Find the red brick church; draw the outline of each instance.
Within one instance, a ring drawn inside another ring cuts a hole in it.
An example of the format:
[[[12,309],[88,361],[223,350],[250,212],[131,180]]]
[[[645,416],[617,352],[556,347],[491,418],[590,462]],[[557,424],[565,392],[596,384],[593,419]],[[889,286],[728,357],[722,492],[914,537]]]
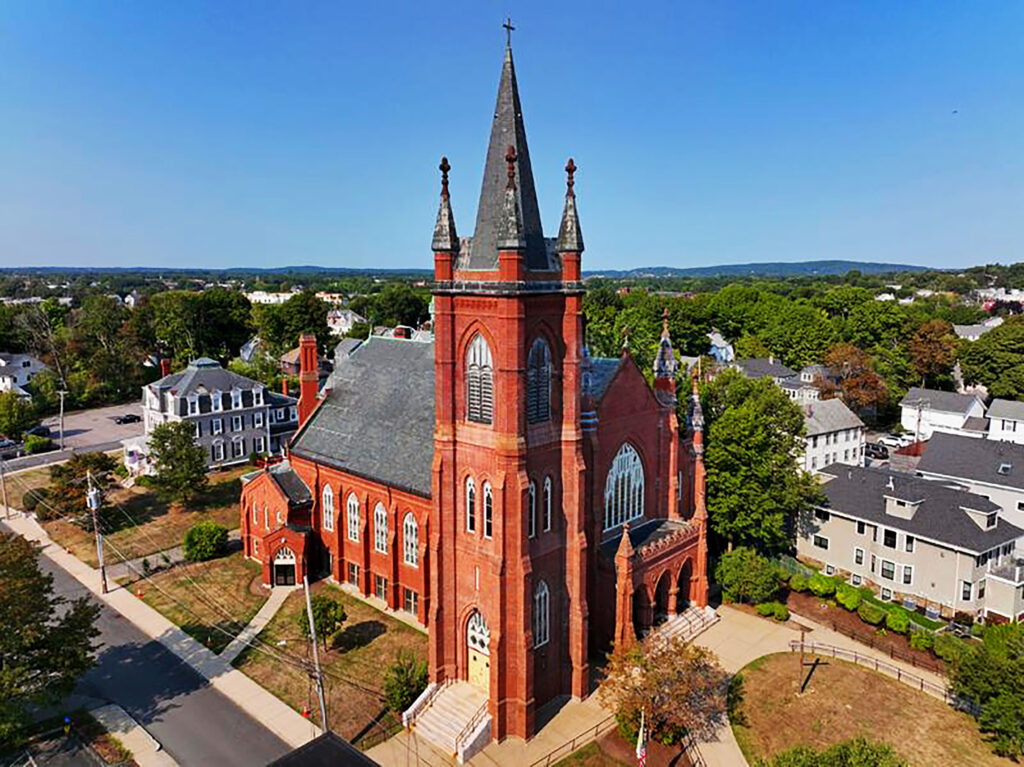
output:
[[[574,190],[574,162],[569,159],[564,209],[556,239],[543,235],[511,50],[506,48],[473,237],[458,237],[449,189],[449,164],[442,157],[440,204],[432,242],[435,268],[433,341],[372,337],[340,359],[323,395],[318,398],[316,346],[311,336],[302,338],[300,424],[286,462],[247,476],[240,497],[245,554],[262,563],[266,584],[292,584],[304,576],[329,577],[390,609],[408,613],[427,628],[432,681],[465,680],[483,691],[493,739],[533,736],[537,708],[558,696],[585,697],[590,691],[590,657],[648,630],[660,618],[707,601],[702,416],[695,396],[684,429],[676,421],[676,360],[665,324],[651,388],[626,347],[619,358],[593,358],[587,352],[582,325],[581,234]]]

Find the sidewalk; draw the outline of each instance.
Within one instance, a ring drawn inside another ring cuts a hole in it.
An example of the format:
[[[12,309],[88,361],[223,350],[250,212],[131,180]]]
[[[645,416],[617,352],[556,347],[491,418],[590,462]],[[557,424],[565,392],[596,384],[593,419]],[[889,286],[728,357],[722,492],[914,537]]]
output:
[[[271,590],[270,596],[250,622],[228,645],[219,655],[220,659],[229,664],[236,658],[249,643],[253,639],[257,636],[276,614],[291,592],[302,587],[297,586],[292,588],[278,587]]]
[[[132,560],[117,562],[107,566],[108,581],[114,581],[126,577],[137,579],[144,570],[143,560],[148,560],[153,572],[157,571],[185,561],[184,546],[177,546],[172,548],[138,557]],[[230,551],[240,550],[241,533],[239,529],[228,531],[228,547]]]
[[[11,518],[3,521],[13,530],[28,540],[38,542],[42,549],[42,554],[72,575],[96,596],[122,615],[149,637],[160,643],[190,666],[220,692],[281,739],[293,747],[298,747],[320,734],[319,728],[218,656],[197,642],[179,628],[125,589],[115,589],[104,596],[101,592],[99,573],[54,543],[34,519],[12,510]]]
[[[119,740],[132,754],[135,762],[141,767],[178,767],[178,763],[161,749],[160,744],[120,706],[110,704],[91,709],[88,712],[106,729],[108,733]]]

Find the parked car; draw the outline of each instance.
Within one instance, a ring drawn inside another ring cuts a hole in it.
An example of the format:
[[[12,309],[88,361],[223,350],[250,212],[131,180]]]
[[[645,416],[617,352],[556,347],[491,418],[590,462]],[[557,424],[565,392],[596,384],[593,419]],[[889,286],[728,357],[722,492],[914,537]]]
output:
[[[9,439],[2,439],[0,442],[0,461],[17,457],[21,454],[22,444]]]
[[[889,457],[889,450],[882,444],[867,442],[865,445],[865,455],[870,458],[882,460],[887,460]]]
[[[114,423],[121,425],[135,423],[142,421],[141,416],[131,413],[123,414],[114,418]]]
[[[908,446],[914,443],[914,439],[903,435],[896,435],[890,434],[879,439],[879,442],[883,445],[896,449]]]
[[[41,437],[51,437],[52,432],[50,427],[40,424],[26,431],[24,434]]]

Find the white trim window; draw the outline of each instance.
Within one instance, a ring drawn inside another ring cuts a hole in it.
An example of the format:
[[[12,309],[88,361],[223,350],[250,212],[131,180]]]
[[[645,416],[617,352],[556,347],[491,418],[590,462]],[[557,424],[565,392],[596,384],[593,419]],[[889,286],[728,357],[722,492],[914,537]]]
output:
[[[471,341],[467,350],[465,362],[467,387],[466,392],[466,416],[468,420],[491,425],[493,416],[493,364],[491,351],[483,336],[477,333]]]
[[[210,420],[211,428],[211,434],[218,435],[223,433],[223,420],[220,418],[216,418]]]
[[[827,537],[815,534],[812,539],[812,542],[815,547],[825,550],[828,550],[829,546],[829,540]]]
[[[253,525],[258,525],[258,505],[254,501],[252,508],[252,521]]]
[[[414,516],[411,512],[407,512],[404,518],[403,525],[403,546],[404,560],[405,564],[414,567],[418,567],[418,525]]]
[[[258,387],[253,389],[253,402],[254,406],[259,406],[263,405],[263,388]]]
[[[213,443],[212,448],[212,454],[214,462],[220,462],[224,460],[224,445],[222,441],[218,440]]]
[[[962,590],[961,599],[968,602],[973,601],[973,584],[968,581],[962,581]]]
[[[261,410],[253,414],[253,422],[254,428],[262,428],[264,425],[264,414]]]
[[[387,524],[387,511],[383,504],[379,503],[375,506],[374,515],[374,547],[376,552],[387,554],[388,549],[387,546],[388,533]]]
[[[263,510],[264,522],[264,528],[269,530],[269,512],[267,503],[265,501]]]
[[[528,538],[534,538],[536,533],[536,512],[537,494],[536,483],[530,479],[528,491],[528,510],[527,514],[528,518],[527,523]]]
[[[259,553],[259,539],[255,538],[252,539],[253,551],[253,555],[258,557]]]
[[[476,496],[475,483],[472,477],[467,477],[465,482],[466,494],[466,532],[471,533],[476,533]]]
[[[243,405],[242,404],[242,393],[240,389],[234,388],[231,392],[231,405],[232,409],[241,409]]]
[[[619,448],[606,478],[604,499],[605,503],[604,530],[610,530],[644,515],[644,469],[639,455],[633,446],[627,442]]]
[[[360,504],[357,496],[354,492],[349,494],[347,501],[347,535],[348,539],[355,542],[359,542],[359,510]]]
[[[243,427],[243,416],[239,415],[233,415],[231,418],[231,430],[234,432],[242,431]]]
[[[854,561],[856,565],[863,566],[865,561],[865,550],[857,546],[854,550]]]
[[[329,531],[334,531],[334,493],[330,485],[325,484],[322,494],[322,522],[324,530]]]
[[[297,413],[297,409],[294,405],[289,408],[289,416],[291,421],[297,421],[298,419]]]
[[[189,416],[198,415],[199,411],[198,394],[189,394],[187,398],[187,411]]]
[[[909,553],[915,552],[914,551],[915,540],[914,536],[907,534],[905,537],[905,551]]]
[[[265,438],[261,436],[254,438],[254,451],[261,454],[265,452]]]
[[[222,395],[219,390],[215,390],[210,394],[211,404],[211,410],[215,412],[221,412],[223,409],[222,405],[223,405]]]
[[[903,585],[913,585],[913,565],[903,565],[903,569],[902,580]]]
[[[895,576],[896,566],[894,562],[883,559],[881,561],[880,576],[886,580],[895,581]]]
[[[195,421],[195,438],[198,439],[202,438],[203,434],[202,433],[202,421]]]
[[[239,458],[245,456],[245,438],[237,437],[232,439],[232,454],[234,458]]]
[[[550,476],[546,476],[544,481],[542,502],[542,530],[546,532],[551,530],[552,520],[552,481]]]
[[[491,539],[493,534],[493,497],[491,487],[489,483],[485,482],[483,486],[483,536],[487,539]]]
[[[547,583],[542,580],[535,589],[533,611],[533,636],[535,648],[545,645],[549,642],[550,597]]]

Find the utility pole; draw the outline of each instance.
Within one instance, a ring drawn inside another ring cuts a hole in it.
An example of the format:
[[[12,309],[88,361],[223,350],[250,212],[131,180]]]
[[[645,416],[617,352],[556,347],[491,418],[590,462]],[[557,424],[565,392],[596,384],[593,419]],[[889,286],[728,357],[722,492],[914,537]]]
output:
[[[328,728],[323,680],[318,654],[317,639],[308,583],[308,576],[304,573],[303,580],[310,634],[312,641],[312,648],[315,671],[315,680],[317,688],[323,732],[327,732]]]
[[[86,499],[88,509],[91,513],[94,532],[96,540],[97,554],[101,578],[101,587],[102,593],[106,594],[108,591],[103,552],[103,541],[98,522],[98,513],[101,503],[101,494],[99,489],[92,485],[91,470],[87,474],[87,480],[88,486]]]
[[[60,397],[60,414],[59,418],[60,440],[60,450],[63,451],[65,446],[64,439],[64,398],[69,392],[63,388],[57,392]]]
[[[2,495],[3,505],[5,509],[5,518],[9,520],[10,518],[10,508],[8,504],[8,499],[5,472],[5,460],[0,456],[0,489],[2,489]]]

